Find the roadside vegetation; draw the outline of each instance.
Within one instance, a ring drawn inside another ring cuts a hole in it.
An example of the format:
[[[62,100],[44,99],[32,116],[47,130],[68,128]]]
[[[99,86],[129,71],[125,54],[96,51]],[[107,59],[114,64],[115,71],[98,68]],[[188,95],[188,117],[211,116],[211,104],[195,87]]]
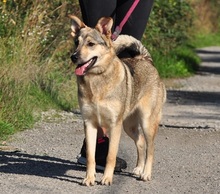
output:
[[[77,101],[74,68],[70,60],[70,56],[74,45],[70,36],[70,22],[66,15],[71,12],[80,17],[80,12],[78,1],[74,0],[38,0],[34,1],[26,0],[5,0],[0,2],[0,81],[0,139],[4,139],[9,135],[19,130],[29,128],[38,120],[40,111],[51,109],[65,110],[70,111],[78,106]],[[219,12],[220,3],[216,0],[209,1],[201,0],[178,1],[174,0],[165,1],[163,0],[155,0],[154,6],[145,34],[142,41],[152,54],[155,64],[162,78],[169,78],[184,77],[192,75],[200,62],[194,51],[195,48],[205,46],[216,45],[220,45],[220,35],[219,26],[220,10]]]

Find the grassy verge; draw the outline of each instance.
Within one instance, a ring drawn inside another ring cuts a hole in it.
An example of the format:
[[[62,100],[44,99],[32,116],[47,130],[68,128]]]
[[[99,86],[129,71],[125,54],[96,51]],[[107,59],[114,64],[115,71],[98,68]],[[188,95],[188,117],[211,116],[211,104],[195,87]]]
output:
[[[185,77],[193,75],[198,68],[201,61],[199,57],[197,55],[195,51],[196,47],[197,48],[212,46],[220,46],[220,33],[211,33],[207,34],[198,34],[193,37],[187,44],[179,46],[177,48],[166,54],[164,54],[161,52],[153,50],[152,52],[152,56],[154,60],[155,65],[158,70],[161,77],[164,78],[170,78]]]
[[[74,72],[71,66],[71,62],[69,59],[72,45],[69,36],[69,26],[63,24],[69,24],[69,19],[65,16],[68,9],[74,10],[74,4],[70,5],[57,0],[50,4],[49,0],[43,7],[40,2],[34,2],[28,1],[23,4],[15,4],[18,6],[28,5],[28,9],[20,7],[19,11],[24,9],[24,14],[17,12],[13,9],[3,10],[0,17],[0,81],[0,140],[6,139],[10,135],[21,130],[32,127],[34,123],[38,120],[40,111],[51,109],[57,109],[70,110],[77,106],[76,88]],[[0,1],[0,10],[2,7]]]
[[[38,54],[38,44],[36,43],[34,38],[26,37],[22,38],[18,36],[16,37],[8,37],[0,39],[0,57],[1,61],[0,72],[0,138],[4,139],[9,135],[15,132],[15,131],[31,127],[34,122],[35,122],[37,117],[34,117],[33,113],[37,113],[38,110],[43,110],[49,107],[57,107],[50,95],[41,90],[40,86],[37,82],[38,79],[42,70],[42,66],[40,66]]]
[[[60,43],[49,58],[42,60],[43,56],[39,49],[40,44],[37,36],[30,36],[24,37],[17,36],[13,37],[0,38],[0,58],[2,62],[0,66],[0,139],[6,139],[10,135],[17,131],[32,127],[38,118],[38,113],[52,108],[57,109],[69,110],[77,106],[76,90],[75,77],[72,72],[72,68],[68,65],[69,58],[63,59],[63,57],[67,55],[66,51],[62,51],[67,45],[64,48],[62,42]]]
[[[190,49],[186,46],[180,46],[175,50],[165,55],[159,52],[153,52],[152,55],[155,65],[158,70],[161,77],[164,78],[169,78],[186,77],[192,75],[198,67],[200,60],[199,58],[192,49]]]
[[[195,39],[193,39],[190,41],[192,46],[195,48],[198,48],[210,46],[220,46],[220,32],[216,32],[218,33],[201,34],[197,34]]]

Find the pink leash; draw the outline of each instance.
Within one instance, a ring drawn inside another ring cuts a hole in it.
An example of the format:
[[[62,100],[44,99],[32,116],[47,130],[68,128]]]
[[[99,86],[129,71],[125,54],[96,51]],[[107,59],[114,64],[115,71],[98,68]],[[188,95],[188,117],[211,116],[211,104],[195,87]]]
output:
[[[128,11],[123,19],[119,25],[120,26],[117,26],[114,32],[111,37],[113,41],[117,39],[117,38],[121,32],[123,27],[132,13],[139,2],[141,0],[134,0],[134,2]]]

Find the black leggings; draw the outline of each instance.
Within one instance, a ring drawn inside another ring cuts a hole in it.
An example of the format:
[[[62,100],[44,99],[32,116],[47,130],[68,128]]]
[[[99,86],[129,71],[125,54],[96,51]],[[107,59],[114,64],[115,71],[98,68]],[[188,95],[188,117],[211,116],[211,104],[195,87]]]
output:
[[[134,0],[79,0],[80,5],[81,9],[82,15],[83,20],[86,25],[94,28],[97,22],[101,17],[108,16],[112,17],[114,20],[114,26],[113,31],[116,26],[120,24],[127,12],[131,6],[133,4]],[[153,3],[153,0],[140,0],[140,1],[135,9],[132,13],[128,20],[125,24],[122,30],[121,34],[125,34],[130,35],[140,40],[141,40],[142,37],[147,24],[147,23]]]

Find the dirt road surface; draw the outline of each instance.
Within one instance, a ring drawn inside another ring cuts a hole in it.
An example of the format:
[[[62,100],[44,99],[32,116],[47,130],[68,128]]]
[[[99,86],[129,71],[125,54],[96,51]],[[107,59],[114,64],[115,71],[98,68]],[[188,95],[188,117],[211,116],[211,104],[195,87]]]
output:
[[[148,182],[141,181],[131,174],[132,171],[135,166],[136,156],[136,151],[133,142],[124,133],[121,139],[120,148],[118,156],[126,160],[128,164],[128,168],[123,172],[114,175],[114,181],[112,186],[103,186],[98,183],[102,176],[102,172],[97,172],[97,184],[92,187],[85,187],[80,184],[85,176],[85,167],[77,165],[76,157],[80,150],[84,136],[82,121],[78,112],[72,113],[50,111],[42,114],[42,120],[36,124],[34,128],[18,133],[11,137],[9,141],[5,142],[6,146],[0,146],[0,192],[6,194],[58,194],[87,193],[113,193],[117,194],[132,193],[148,193],[152,194],[157,193],[163,194],[178,193],[220,194],[220,47],[208,47],[197,51],[202,60],[201,68],[195,76],[185,79],[174,80],[168,83],[168,99],[164,109],[164,116],[155,143],[155,158],[152,181]]]

